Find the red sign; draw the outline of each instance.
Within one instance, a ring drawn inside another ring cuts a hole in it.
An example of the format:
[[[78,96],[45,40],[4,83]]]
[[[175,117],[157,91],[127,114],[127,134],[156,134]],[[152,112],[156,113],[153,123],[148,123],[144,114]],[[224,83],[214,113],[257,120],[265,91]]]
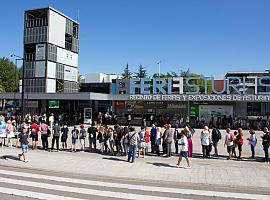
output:
[[[115,101],[115,107],[120,109],[125,108],[125,101]]]

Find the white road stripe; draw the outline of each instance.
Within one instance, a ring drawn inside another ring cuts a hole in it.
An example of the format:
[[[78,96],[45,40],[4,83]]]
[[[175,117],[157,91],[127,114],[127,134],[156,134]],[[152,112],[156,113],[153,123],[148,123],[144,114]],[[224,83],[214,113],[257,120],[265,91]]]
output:
[[[82,200],[84,199],[80,199],[71,197],[67,197],[56,195],[49,194],[36,192],[27,191],[15,189],[9,188],[0,187],[0,195],[1,193],[5,194],[21,196],[31,198],[35,198],[45,200]]]
[[[30,181],[17,180],[8,178],[0,178],[0,182],[4,183],[20,185],[21,186],[26,186],[53,190],[65,192],[70,192],[82,194],[93,195],[105,197],[121,198],[125,199],[138,200],[144,199],[145,200],[154,200],[152,199],[159,200],[189,200],[187,199],[182,199],[165,197],[153,196],[149,195],[133,194],[117,192],[105,191],[92,189],[80,188],[52,184],[42,183]]]
[[[0,174],[12,175],[17,176],[21,176],[31,178],[44,179],[54,181],[60,181],[70,183],[75,183],[88,185],[104,187],[121,188],[135,190],[147,191],[158,192],[174,193],[190,195],[198,195],[214,197],[234,198],[245,199],[249,199],[258,200],[256,199],[265,200],[270,200],[270,196],[266,195],[253,194],[239,193],[227,192],[211,191],[203,190],[181,189],[176,188],[160,187],[152,186],[136,185],[128,184],[114,183],[98,181],[84,180],[80,179],[68,178],[53,176],[34,174],[4,170],[0,170]]]

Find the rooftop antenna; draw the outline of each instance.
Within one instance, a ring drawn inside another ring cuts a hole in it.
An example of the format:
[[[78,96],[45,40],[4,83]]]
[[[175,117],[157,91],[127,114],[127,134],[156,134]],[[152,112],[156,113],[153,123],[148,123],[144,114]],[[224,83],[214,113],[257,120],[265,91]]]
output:
[[[80,15],[79,11],[79,7],[77,10],[77,20],[79,23],[79,13]]]

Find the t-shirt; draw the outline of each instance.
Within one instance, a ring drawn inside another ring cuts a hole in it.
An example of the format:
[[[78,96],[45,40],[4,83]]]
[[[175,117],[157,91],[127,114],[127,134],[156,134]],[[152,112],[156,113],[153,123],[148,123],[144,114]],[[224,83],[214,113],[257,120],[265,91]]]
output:
[[[28,135],[25,133],[20,133],[18,136],[19,140],[21,143],[22,144],[28,144],[28,139],[27,141]]]
[[[67,138],[68,136],[68,131],[69,131],[67,126],[65,126],[61,128],[62,136],[63,138]]]
[[[47,134],[48,126],[47,124],[43,123],[42,123],[40,127],[41,127],[41,130],[42,134]]]
[[[129,132],[129,137],[130,145],[137,145],[138,143],[139,138],[138,133],[134,132]]]
[[[232,146],[233,145],[233,141],[231,141],[230,136],[232,134],[228,133],[226,135],[226,145],[228,146]]]
[[[39,125],[38,125],[35,123],[34,123],[30,125],[30,129],[36,133],[38,133],[39,129]]]
[[[201,144],[207,146],[210,144],[210,133],[207,131],[202,131],[201,134]]]
[[[53,129],[54,136],[60,136],[60,126],[59,125],[55,125],[54,124]]]
[[[188,151],[188,143],[187,138],[188,137],[184,136],[180,139],[180,144],[185,144],[180,146],[182,147],[181,151]]]
[[[146,131],[145,134],[145,142],[148,143],[150,142],[150,135],[149,131]]]
[[[94,139],[96,139],[96,134],[98,131],[98,129],[94,127],[90,127],[88,128],[89,138]]]

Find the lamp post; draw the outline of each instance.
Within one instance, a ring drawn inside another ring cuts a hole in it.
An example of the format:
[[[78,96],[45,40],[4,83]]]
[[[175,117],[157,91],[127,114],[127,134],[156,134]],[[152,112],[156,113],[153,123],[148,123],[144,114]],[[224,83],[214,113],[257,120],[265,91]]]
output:
[[[158,63],[158,75],[160,79],[160,72],[161,66],[160,68],[161,63],[161,59],[160,61],[158,61],[157,65]]]
[[[21,57],[14,54],[12,54],[11,57],[15,57],[16,59],[16,70],[17,68],[17,62],[18,60],[22,60],[23,61],[22,72],[22,90],[21,101],[21,105],[22,115],[24,116],[25,107],[24,102],[25,99],[24,98],[25,89],[24,85],[25,87],[24,81],[25,81],[24,79],[25,73],[24,58]],[[15,81],[16,79],[16,73],[15,75]]]

